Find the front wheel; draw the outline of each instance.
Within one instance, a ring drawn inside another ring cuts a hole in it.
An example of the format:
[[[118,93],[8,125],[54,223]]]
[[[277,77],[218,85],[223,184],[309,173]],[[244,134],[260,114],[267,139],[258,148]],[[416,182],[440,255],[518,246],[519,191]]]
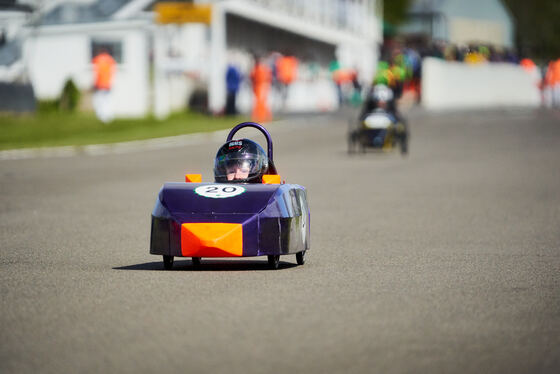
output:
[[[173,266],[174,256],[168,255],[163,255],[163,259],[164,269],[167,270],[171,270]]]
[[[268,258],[268,264],[271,269],[278,269],[279,265],[279,261],[280,257],[279,255],[269,255]]]
[[[402,155],[406,155],[408,152],[408,137],[405,133],[402,137],[401,135],[400,144],[400,150]]]
[[[348,136],[348,154],[354,154],[356,151],[356,136],[355,132],[350,132]]]
[[[405,140],[404,139],[401,143],[401,147],[400,147],[402,156],[403,155],[406,155],[408,152],[408,142]]]
[[[303,265],[305,262],[305,252],[306,252],[305,250],[297,253],[296,254],[296,260],[298,265]]]
[[[199,267],[201,263],[201,257],[192,257],[192,265],[195,267]]]

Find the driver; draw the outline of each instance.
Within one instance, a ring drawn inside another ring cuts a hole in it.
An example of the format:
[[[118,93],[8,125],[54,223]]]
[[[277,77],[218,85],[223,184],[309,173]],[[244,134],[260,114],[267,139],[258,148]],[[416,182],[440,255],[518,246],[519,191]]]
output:
[[[365,102],[360,115],[360,120],[363,121],[369,114],[375,110],[380,109],[392,115],[396,121],[397,125],[397,135],[401,141],[405,144],[405,154],[406,152],[406,146],[408,134],[408,122],[398,111],[395,100],[395,96],[392,89],[386,85],[382,84],[376,84],[371,89],[367,99]]]
[[[360,119],[364,119],[367,115],[375,110],[375,109],[380,108],[390,113],[397,118],[400,117],[397,111],[394,95],[392,89],[387,86],[383,84],[375,84],[371,89],[365,102],[360,115]]]
[[[262,176],[269,173],[269,169],[272,169],[267,155],[260,145],[248,139],[241,139],[239,140],[232,140],[221,146],[216,155],[214,169],[215,181],[221,183],[262,183]]]

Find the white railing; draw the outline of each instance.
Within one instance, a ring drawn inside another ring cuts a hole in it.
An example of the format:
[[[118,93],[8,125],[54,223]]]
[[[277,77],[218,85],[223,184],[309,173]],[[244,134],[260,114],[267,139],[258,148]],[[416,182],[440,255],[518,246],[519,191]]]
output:
[[[322,26],[352,33],[360,36],[369,37],[374,37],[379,34],[380,20],[381,0],[244,0],[249,3],[253,3],[269,10],[282,13]]]

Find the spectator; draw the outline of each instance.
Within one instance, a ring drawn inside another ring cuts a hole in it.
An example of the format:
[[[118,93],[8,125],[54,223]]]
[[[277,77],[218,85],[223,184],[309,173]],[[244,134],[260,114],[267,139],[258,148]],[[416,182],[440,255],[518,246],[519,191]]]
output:
[[[282,100],[282,105],[285,106],[288,90],[289,85],[293,83],[297,78],[298,61],[296,57],[289,55],[284,56],[280,56],[276,61],[276,65],[277,79],[280,85],[281,96]]]
[[[544,95],[544,102],[547,107],[555,107],[560,106],[560,59],[555,60],[549,62],[547,70],[545,75],[544,82],[543,97]]]
[[[253,120],[260,122],[265,122],[271,120],[272,118],[271,112],[268,105],[268,96],[272,79],[272,74],[270,69],[259,56],[255,55],[254,59],[255,63],[250,75],[253,86],[254,97],[255,97],[252,115]]]
[[[237,94],[239,90],[242,76],[238,68],[233,64],[229,64],[227,68],[226,75],[226,84],[227,94],[226,103],[226,107],[225,111],[226,115],[233,115],[237,114],[236,100]]]
[[[107,51],[107,50],[103,49],[94,57],[92,61],[94,73],[94,93],[93,102],[95,113],[101,122],[108,123],[113,120],[114,116],[111,98],[111,92],[114,76],[116,69],[116,62]]]
[[[541,75],[539,70],[535,63],[530,59],[528,58],[523,58],[520,62],[521,67],[531,76],[536,86],[540,88],[541,84]]]
[[[329,65],[329,71],[336,86],[339,105],[342,105],[344,100],[342,89],[342,71],[339,60],[334,59],[336,60],[331,61]]]

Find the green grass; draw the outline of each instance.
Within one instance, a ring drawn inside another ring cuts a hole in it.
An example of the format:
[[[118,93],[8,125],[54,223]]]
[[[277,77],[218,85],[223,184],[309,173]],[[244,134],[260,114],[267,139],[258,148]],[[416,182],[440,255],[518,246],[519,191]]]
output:
[[[76,145],[101,144],[179,135],[198,132],[206,132],[231,128],[235,125],[248,119],[240,116],[234,117],[213,117],[193,112],[175,113],[162,122],[150,117],[142,119],[120,119],[108,124],[104,124],[97,119],[93,113],[70,113],[51,111],[39,111],[34,115],[16,115],[0,114],[0,150],[22,148]]]

